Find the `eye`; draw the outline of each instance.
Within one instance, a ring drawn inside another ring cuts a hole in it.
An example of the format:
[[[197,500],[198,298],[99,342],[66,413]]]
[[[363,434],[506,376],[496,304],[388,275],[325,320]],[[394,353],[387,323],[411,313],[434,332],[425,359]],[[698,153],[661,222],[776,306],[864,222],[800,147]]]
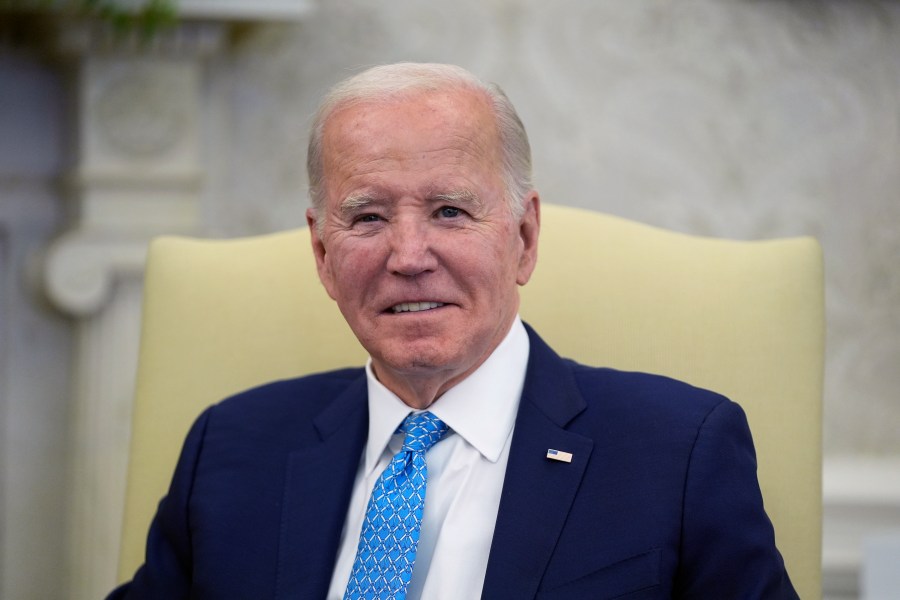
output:
[[[445,218],[454,218],[458,217],[462,214],[462,210],[456,207],[450,206],[444,206],[439,209],[438,213],[440,217]]]
[[[365,214],[357,217],[356,221],[362,223],[372,223],[376,222],[380,220],[380,216],[375,214]]]

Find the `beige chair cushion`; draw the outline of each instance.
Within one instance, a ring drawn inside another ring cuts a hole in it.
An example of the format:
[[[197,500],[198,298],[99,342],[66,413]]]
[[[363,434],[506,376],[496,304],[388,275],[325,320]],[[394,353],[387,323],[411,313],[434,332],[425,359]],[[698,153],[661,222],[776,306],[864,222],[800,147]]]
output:
[[[789,571],[801,598],[821,596],[821,406],[823,371],[824,319],[822,258],[818,244],[810,238],[741,242],[687,236],[588,211],[544,205],[538,266],[531,282],[523,289],[521,315],[560,353],[585,363],[666,374],[726,394],[746,409],[757,447],[762,491]],[[120,575],[127,580],[142,561],[146,532],[159,499],[164,495],[187,428],[204,407],[237,391],[273,379],[363,363],[366,356],[317,279],[306,229],[265,236],[219,241],[166,237],[153,242],[147,267],[142,338],[135,403]]]

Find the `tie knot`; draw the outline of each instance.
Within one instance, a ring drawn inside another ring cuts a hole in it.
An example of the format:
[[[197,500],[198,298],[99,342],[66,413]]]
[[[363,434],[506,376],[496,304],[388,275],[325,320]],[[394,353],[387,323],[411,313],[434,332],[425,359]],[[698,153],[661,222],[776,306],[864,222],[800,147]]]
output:
[[[399,432],[406,434],[403,445],[403,451],[425,452],[438,441],[449,430],[448,426],[430,412],[408,415],[398,429]]]

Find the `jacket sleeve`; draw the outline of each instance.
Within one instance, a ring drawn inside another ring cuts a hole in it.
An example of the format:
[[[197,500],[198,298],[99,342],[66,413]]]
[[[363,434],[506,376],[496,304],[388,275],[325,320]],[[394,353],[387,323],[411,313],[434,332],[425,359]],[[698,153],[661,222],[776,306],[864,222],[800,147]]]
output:
[[[743,410],[734,402],[722,401],[708,414],[698,432],[690,458],[684,493],[682,544],[675,596],[680,598],[777,599],[798,599],[788,576],[782,558],[776,547],[773,527],[765,512],[758,482],[756,456],[749,428]]]
[[[132,581],[121,585],[108,596],[106,600],[126,600],[159,599],[176,600],[190,597],[192,562],[189,505],[196,467],[202,450],[204,437],[210,414],[211,407],[199,417],[189,432],[178,461],[168,493],[160,503],[149,530],[144,564],[137,570]]]

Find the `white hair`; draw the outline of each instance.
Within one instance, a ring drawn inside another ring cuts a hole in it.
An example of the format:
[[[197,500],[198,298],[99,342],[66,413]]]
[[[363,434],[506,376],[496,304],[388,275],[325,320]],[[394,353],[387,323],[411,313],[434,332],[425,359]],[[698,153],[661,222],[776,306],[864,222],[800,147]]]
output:
[[[454,65],[417,63],[398,63],[373,67],[341,82],[331,89],[322,100],[311,127],[307,160],[310,200],[317,214],[325,205],[325,177],[322,150],[323,135],[326,122],[336,110],[356,103],[391,99],[410,92],[433,91],[463,88],[483,93],[491,106],[497,125],[502,158],[501,175],[505,189],[505,197],[512,216],[518,221],[525,211],[524,197],[532,188],[530,147],[526,131],[512,104],[500,87],[495,84],[483,82],[465,69]],[[324,219],[316,219],[320,227]]]

